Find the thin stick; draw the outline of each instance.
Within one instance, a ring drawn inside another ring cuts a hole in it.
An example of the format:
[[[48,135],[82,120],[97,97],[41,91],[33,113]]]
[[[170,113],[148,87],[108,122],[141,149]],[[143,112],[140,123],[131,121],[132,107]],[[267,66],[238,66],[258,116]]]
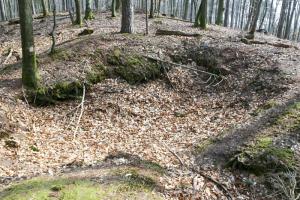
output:
[[[12,56],[13,50],[11,48],[10,51],[7,57],[2,64],[2,65],[6,64],[6,63],[10,58]]]
[[[76,136],[80,122],[84,111],[84,107],[85,95],[85,86],[83,83],[83,91],[82,100],[80,106],[81,104],[81,109],[79,117],[77,123],[74,133],[74,138],[75,140]]]

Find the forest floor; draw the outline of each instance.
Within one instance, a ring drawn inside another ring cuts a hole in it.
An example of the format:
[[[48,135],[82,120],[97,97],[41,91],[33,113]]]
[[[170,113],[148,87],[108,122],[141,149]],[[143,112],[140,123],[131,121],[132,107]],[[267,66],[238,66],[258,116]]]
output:
[[[58,176],[62,174],[95,168],[104,170],[122,165],[132,165],[129,155],[164,168],[167,172],[157,178],[159,197],[167,199],[188,199],[192,197],[202,199],[226,199],[226,193],[210,180],[181,166],[180,159],[187,165],[194,166],[226,187],[233,197],[240,199],[273,199],[277,196],[270,195],[262,183],[259,176],[244,171],[233,171],[223,166],[236,152],[263,137],[271,137],[275,140],[290,141],[282,144],[300,153],[300,140],[299,111],[295,114],[297,118],[292,130],[275,121],[279,119],[285,123],[292,121],[285,112],[300,101],[300,53],[298,44],[257,33],[256,40],[269,43],[265,44],[245,44],[241,42],[243,32],[210,25],[206,31],[193,28],[191,23],[173,19],[159,18],[150,20],[150,35],[144,36],[145,22],[143,15],[137,14],[135,20],[136,34],[119,34],[120,17],[111,18],[108,13],[98,13],[95,20],[85,23],[85,27],[72,26],[67,16],[59,16],[56,34],[58,53],[54,56],[48,56],[51,43],[52,18],[34,20],[34,33],[40,73],[43,84],[49,86],[62,81],[85,80],[87,71],[93,66],[99,64],[100,54],[108,56],[118,49],[122,51],[166,61],[165,66],[176,64],[160,78],[142,84],[132,85],[118,77],[106,79],[88,88],[83,103],[80,99],[61,102],[55,105],[40,107],[33,106],[26,103],[21,85],[21,53],[19,25],[1,24],[0,37],[0,186],[5,188],[15,181],[43,175]],[[210,66],[200,66],[197,59],[202,56],[201,52],[206,52],[205,56],[212,60],[217,67],[217,78],[213,79],[207,74],[199,71],[211,71]],[[178,30],[188,33],[199,33],[200,37],[170,36],[155,36],[156,29]],[[87,27],[92,28],[95,33],[85,36],[77,36]],[[183,66],[191,66],[193,70],[188,69]],[[153,200],[157,197],[146,197]]]

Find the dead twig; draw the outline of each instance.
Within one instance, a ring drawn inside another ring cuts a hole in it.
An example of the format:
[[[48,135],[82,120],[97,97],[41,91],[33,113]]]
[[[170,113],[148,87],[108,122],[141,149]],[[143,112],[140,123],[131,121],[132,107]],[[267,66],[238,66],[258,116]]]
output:
[[[81,104],[80,103],[81,109],[80,114],[78,118],[76,127],[74,133],[74,138],[75,140],[76,136],[79,126],[84,110],[85,94],[85,85],[83,82],[83,92]]]
[[[13,50],[11,48],[9,52],[9,53],[5,60],[3,61],[2,65],[5,65],[12,55],[13,54]]]

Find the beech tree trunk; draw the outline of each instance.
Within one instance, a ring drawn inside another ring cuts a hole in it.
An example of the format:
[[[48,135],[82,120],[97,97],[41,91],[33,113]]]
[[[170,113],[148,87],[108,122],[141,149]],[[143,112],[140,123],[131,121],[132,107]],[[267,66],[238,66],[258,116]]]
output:
[[[286,12],[288,5],[288,0],[282,0],[281,12],[280,17],[278,24],[277,37],[281,38],[283,34],[283,30],[284,24],[286,17]]]
[[[202,0],[196,17],[194,25],[196,27],[201,27],[202,29],[206,29],[207,21],[207,0]]]
[[[116,17],[116,1],[118,0],[112,0],[112,4],[111,9],[112,13],[112,17]]]
[[[149,18],[154,18],[154,0],[151,0],[150,5],[150,13]]]
[[[42,5],[43,15],[44,17],[48,16],[48,7],[46,3],[46,0],[41,0]]]
[[[227,27],[228,27],[229,23],[229,14],[230,0],[227,0],[226,3],[225,13],[224,26]]]
[[[224,0],[219,0],[218,9],[216,23],[217,25],[221,25],[223,24],[223,20],[224,16],[223,17],[224,13]]]
[[[82,25],[81,12],[81,5],[79,4],[81,4],[80,0],[75,0],[76,13],[76,17],[75,24],[76,24],[81,26]]]
[[[134,11],[133,0],[123,0],[122,3],[122,14],[121,29],[121,33],[133,33],[134,31],[134,22],[133,24],[134,18]]]
[[[21,32],[22,48],[22,81],[23,85],[26,89],[35,90],[39,87],[39,81],[37,65],[36,60],[36,56],[34,42],[33,31],[32,20],[33,22],[32,11],[32,1],[24,0],[18,0],[19,9],[20,23]]]
[[[257,25],[260,12],[261,4],[262,4],[262,0],[255,0],[254,9],[254,14],[253,21],[251,25],[249,34],[248,38],[251,39],[255,38],[254,37],[254,36],[256,29]]]
[[[94,19],[94,17],[91,7],[91,0],[86,0],[86,4],[85,17],[84,19],[86,20],[90,20]]]

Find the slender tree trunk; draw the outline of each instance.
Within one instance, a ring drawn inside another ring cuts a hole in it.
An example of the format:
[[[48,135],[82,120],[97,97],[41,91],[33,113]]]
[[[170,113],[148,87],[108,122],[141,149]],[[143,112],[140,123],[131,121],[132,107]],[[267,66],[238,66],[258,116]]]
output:
[[[227,27],[228,27],[229,23],[229,12],[230,4],[230,0],[227,0],[226,3],[225,13],[224,26]]]
[[[39,87],[39,81],[38,70],[36,60],[35,48],[34,43],[33,31],[32,20],[33,22],[32,13],[32,1],[18,0],[19,9],[20,23],[21,30],[22,48],[22,59],[23,63],[22,68],[22,81],[23,85],[26,89],[35,90]]]
[[[42,5],[43,15],[44,17],[48,16],[48,8],[46,4],[46,0],[41,0]]]
[[[295,15],[294,26],[293,31],[293,35],[292,39],[295,40],[296,40],[297,34],[298,28],[297,30],[300,14],[300,7],[298,3],[297,9],[298,8]]]
[[[268,8],[268,0],[265,0],[265,4],[263,14],[259,27],[259,29],[262,29],[264,23]]]
[[[218,9],[216,23],[218,25],[223,25],[223,21],[224,15],[223,17],[224,13],[224,0],[219,0]]]
[[[269,17],[268,28],[268,32],[270,32],[271,27],[272,23],[273,9],[274,0],[272,0],[271,3]]]
[[[240,27],[243,31],[244,28],[243,25],[244,27],[244,18],[246,6],[246,0],[243,1],[242,10],[242,14],[240,22]]]
[[[149,18],[154,18],[154,0],[151,0],[150,3],[150,13]]]
[[[286,16],[286,10],[288,5],[288,1],[286,0],[282,0],[281,12],[280,17],[278,24],[277,37],[281,38],[283,33],[283,29]]]
[[[230,27],[233,27],[234,26],[234,22],[235,8],[235,0],[232,1],[231,15],[231,20]]]
[[[148,0],[146,0],[146,10],[145,8],[146,12],[145,18],[146,20],[146,35],[150,34],[149,33],[149,29],[148,18]]]
[[[112,17],[116,17],[116,1],[118,0],[112,0],[111,13],[112,11]]]
[[[255,1],[254,14],[253,23],[251,24],[250,31],[248,34],[248,38],[251,39],[255,38],[254,37],[254,36],[256,29],[257,25],[260,12],[261,4],[262,4],[262,0],[257,0]]]
[[[90,20],[94,19],[94,17],[91,7],[91,0],[86,0],[86,6],[85,15],[84,19],[86,20]]]
[[[0,7],[1,19],[4,21],[7,19],[5,13],[4,4],[3,0],[0,0]]]
[[[250,0],[249,11],[248,15],[247,22],[244,29],[245,31],[248,30],[253,18],[254,6],[254,4],[256,0]]]
[[[207,0],[202,0],[198,11],[195,20],[194,26],[197,27],[201,27],[202,29],[206,29],[207,23]]]
[[[122,5],[122,16],[121,29],[121,33],[133,33],[134,31],[134,22],[133,24],[134,18],[134,11],[133,0],[123,0]]]
[[[209,23],[211,23],[212,25],[213,21],[213,14],[214,8],[215,0],[211,0],[210,8],[209,15]]]
[[[189,5],[190,0],[184,0],[184,12],[183,19],[187,20],[188,19],[188,15]]]
[[[55,53],[56,37],[55,39],[56,24],[56,4],[55,0],[53,0],[53,29],[51,33],[52,39],[52,45],[50,53],[53,54]]]
[[[288,39],[290,35],[291,27],[294,16],[295,11],[297,2],[297,0],[294,0],[293,3],[292,10],[293,11],[289,12],[289,16],[287,21],[285,33],[284,38],[287,39]]]
[[[80,0],[75,0],[76,13],[76,17],[75,24],[82,26],[80,25],[82,25],[81,12],[81,4]]]

